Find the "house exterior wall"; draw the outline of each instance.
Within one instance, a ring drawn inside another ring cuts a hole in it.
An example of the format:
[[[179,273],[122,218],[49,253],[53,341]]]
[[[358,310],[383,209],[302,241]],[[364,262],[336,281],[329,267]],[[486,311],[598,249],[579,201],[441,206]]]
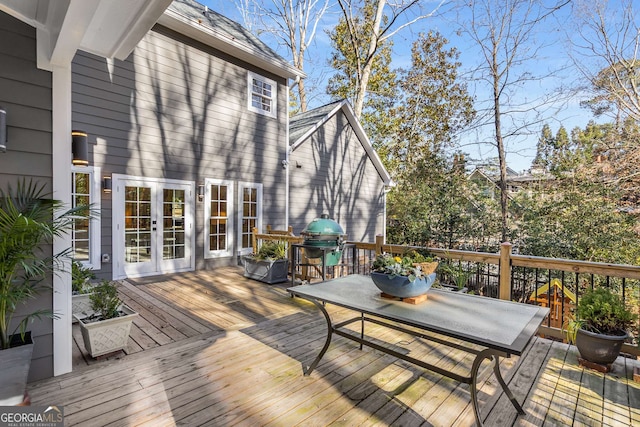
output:
[[[36,69],[36,32],[34,28],[0,11],[0,104],[7,112],[7,151],[0,154],[0,188],[5,189],[11,184],[14,189],[16,183],[24,177],[45,185],[47,191],[52,191],[52,77],[50,72]],[[29,325],[35,344],[29,379],[31,381],[53,376],[53,322],[50,318],[36,321]],[[52,310],[52,293],[48,291],[39,296],[36,301],[30,301],[28,308],[29,312],[41,309]],[[13,320],[15,324],[21,320],[20,313],[26,310],[20,309]],[[45,247],[43,256],[51,255],[51,247]],[[52,283],[49,277],[48,284]]]
[[[295,234],[299,234],[310,221],[326,212],[343,227],[350,241],[363,241],[374,242],[376,234],[383,234],[384,208],[384,184],[378,173],[354,132],[348,120],[342,112],[338,112],[290,155],[290,214],[289,223],[293,228]]]
[[[260,70],[196,41],[190,39],[157,24],[142,40],[127,60],[112,62],[80,51],[73,60],[73,127],[88,131],[90,144],[90,163],[101,168],[102,175],[120,174],[143,177],[186,180],[200,185],[207,178],[231,180],[235,183],[234,193],[237,200],[238,182],[263,183],[263,224],[271,224],[278,228],[285,227],[285,171],[280,163],[285,159],[288,106],[286,80]],[[252,71],[277,82],[277,119],[248,111],[247,104],[247,71]],[[197,201],[195,217],[196,237],[195,250],[196,270],[237,262],[237,258],[204,259],[204,204]],[[101,205],[102,253],[112,254],[112,195],[102,194]],[[112,265],[104,262],[98,276],[112,277]]]

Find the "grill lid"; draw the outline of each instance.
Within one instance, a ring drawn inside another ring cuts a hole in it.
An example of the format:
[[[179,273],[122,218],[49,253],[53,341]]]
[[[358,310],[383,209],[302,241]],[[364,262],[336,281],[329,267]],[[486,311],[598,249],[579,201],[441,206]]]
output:
[[[329,215],[325,213],[319,218],[317,218],[310,222],[300,234],[308,240],[334,240],[341,237],[346,237],[342,228],[337,222],[329,218]]]

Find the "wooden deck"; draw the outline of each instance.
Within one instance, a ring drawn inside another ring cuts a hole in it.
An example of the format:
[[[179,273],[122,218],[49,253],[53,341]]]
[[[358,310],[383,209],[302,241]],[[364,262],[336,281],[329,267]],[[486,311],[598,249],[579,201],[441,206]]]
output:
[[[126,281],[120,290],[125,302],[141,313],[132,332],[128,352],[96,361],[85,355],[81,337],[74,332],[79,347],[75,353],[74,372],[30,385],[29,391],[34,405],[64,405],[66,425],[153,426],[177,425],[316,426],[334,425],[467,426],[474,424],[468,386],[367,348],[361,351],[355,343],[336,336],[322,361],[310,377],[303,377],[301,365],[311,363],[325,340],[326,324],[318,310],[305,300],[289,298],[285,285],[270,286],[243,278],[238,268],[205,271]],[[537,337],[523,356],[502,360],[503,375],[528,414],[519,418],[485,363],[479,394],[481,412],[487,426],[602,426],[640,426],[640,384],[630,380],[637,361],[618,357],[614,373],[605,375],[578,367],[575,348]],[[453,350],[381,328],[374,331],[377,337],[394,344],[396,350],[411,353],[444,367],[468,371],[471,358]],[[347,314],[337,307],[327,307],[337,317]]]

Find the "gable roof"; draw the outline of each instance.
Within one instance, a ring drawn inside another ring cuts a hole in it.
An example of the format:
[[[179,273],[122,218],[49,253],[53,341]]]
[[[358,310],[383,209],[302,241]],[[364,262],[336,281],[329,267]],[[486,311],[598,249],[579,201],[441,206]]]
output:
[[[345,115],[361,144],[380,176],[385,186],[392,186],[393,182],[390,176],[365,133],[350,104],[347,100],[340,100],[296,115],[290,118],[289,125],[289,142],[292,153],[327,122],[340,111]]]
[[[561,291],[565,297],[569,298],[572,302],[576,303],[576,296],[574,292],[567,288],[565,288],[561,281],[558,278],[552,279],[550,283],[547,283],[531,294],[529,299],[534,300],[538,297],[542,296],[546,296],[549,292],[550,285],[554,290],[556,292]]]
[[[306,77],[305,73],[293,66],[248,30],[236,22],[210,9],[194,0],[174,0],[157,22],[158,23],[237,58],[285,78]]]

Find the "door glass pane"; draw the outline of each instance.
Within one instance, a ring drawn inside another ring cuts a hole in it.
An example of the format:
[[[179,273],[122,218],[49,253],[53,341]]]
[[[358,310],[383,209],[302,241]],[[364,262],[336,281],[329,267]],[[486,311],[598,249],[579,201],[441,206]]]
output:
[[[151,260],[152,251],[151,244],[151,192],[149,187],[143,187],[125,186],[125,262],[130,263],[147,262]]]
[[[256,188],[250,188],[248,187],[243,190],[243,203],[242,210],[243,214],[242,221],[242,232],[241,240],[243,249],[252,247],[252,238],[251,240],[252,229],[257,226],[258,214],[258,192]]]
[[[227,229],[226,225],[228,220],[227,215],[227,185],[220,185],[214,184],[210,186],[211,193],[209,227],[209,251],[220,251],[227,250],[226,237]]]
[[[163,250],[162,252],[164,260],[171,259],[185,258],[185,191],[174,189],[163,189]]]
[[[89,248],[90,226],[90,221],[86,218],[82,219],[77,219],[73,222],[71,235],[72,241],[72,258],[77,261],[89,261],[90,257]],[[74,172],[72,175],[72,199],[73,207],[90,205],[90,185],[91,175],[87,173]]]

